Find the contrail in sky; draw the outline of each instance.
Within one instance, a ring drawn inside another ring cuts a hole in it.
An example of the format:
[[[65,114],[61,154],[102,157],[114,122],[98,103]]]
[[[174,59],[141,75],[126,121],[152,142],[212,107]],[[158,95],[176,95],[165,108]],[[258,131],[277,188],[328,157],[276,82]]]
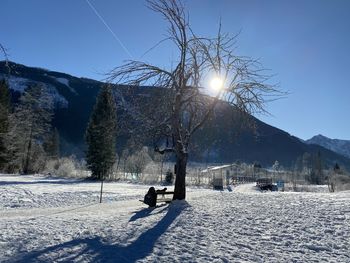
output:
[[[95,8],[90,2],[89,0],[86,0],[87,3],[94,12],[96,15],[106,27],[111,33],[115,39],[129,56],[132,60],[133,58],[133,57],[129,51],[126,47],[118,37],[113,31],[103,18]]]

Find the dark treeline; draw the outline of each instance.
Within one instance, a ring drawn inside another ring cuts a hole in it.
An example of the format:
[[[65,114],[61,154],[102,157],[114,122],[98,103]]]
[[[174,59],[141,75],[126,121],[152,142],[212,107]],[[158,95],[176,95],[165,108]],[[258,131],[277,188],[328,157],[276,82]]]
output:
[[[53,107],[52,97],[48,94],[47,89],[40,85],[29,85],[24,91],[17,102],[13,104],[11,101],[11,95],[8,84],[5,80],[1,80],[0,85],[0,170],[5,172],[14,173],[37,173],[41,171],[45,168],[46,161],[50,159],[57,159],[59,156],[59,136],[57,130],[52,127]]]

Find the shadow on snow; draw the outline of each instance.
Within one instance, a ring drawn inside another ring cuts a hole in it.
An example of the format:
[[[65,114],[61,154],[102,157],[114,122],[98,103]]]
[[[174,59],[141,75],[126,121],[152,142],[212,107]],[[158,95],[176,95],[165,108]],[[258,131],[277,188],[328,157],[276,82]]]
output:
[[[87,181],[86,179],[82,179],[80,180],[47,180],[29,181],[30,182],[22,181],[0,181],[0,186],[5,185],[23,185],[40,184],[57,184],[62,185],[71,184],[88,183],[93,181]]]
[[[42,262],[57,261],[70,262],[74,261],[97,262],[133,262],[146,257],[152,253],[155,244],[160,237],[165,233],[168,228],[183,210],[187,206],[174,206],[170,205],[159,212],[169,209],[166,214],[155,226],[143,233],[132,243],[126,246],[123,246],[119,244],[109,244],[102,241],[100,237],[76,239],[60,244],[48,247],[38,251],[31,252],[27,254],[16,257],[13,262]],[[152,209],[146,208],[137,212],[130,218],[129,222],[137,220],[137,219],[147,217]]]
[[[158,205],[157,208],[160,207],[165,207],[159,211],[155,213],[153,213],[151,212],[155,209],[151,208],[147,208],[137,211],[135,211],[133,216],[129,219],[129,222],[132,222],[137,220],[141,218],[144,218],[152,214],[153,215],[161,213],[165,210],[168,209],[168,205],[166,204],[161,204],[163,205]]]

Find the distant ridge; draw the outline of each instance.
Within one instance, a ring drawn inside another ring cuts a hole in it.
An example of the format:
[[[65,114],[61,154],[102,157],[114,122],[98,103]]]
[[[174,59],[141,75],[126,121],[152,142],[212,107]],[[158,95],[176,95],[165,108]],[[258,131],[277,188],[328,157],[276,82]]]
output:
[[[306,143],[319,145],[327,149],[331,150],[344,156],[350,158],[350,140],[332,139],[327,137],[320,134],[315,136],[314,136],[310,139],[306,140]]]

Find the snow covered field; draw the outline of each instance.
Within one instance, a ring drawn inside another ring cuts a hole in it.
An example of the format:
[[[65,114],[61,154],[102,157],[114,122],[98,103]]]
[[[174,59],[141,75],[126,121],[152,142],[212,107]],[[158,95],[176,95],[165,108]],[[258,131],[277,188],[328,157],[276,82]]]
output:
[[[20,176],[0,175],[0,262],[200,262],[350,262],[350,192],[334,193],[290,193],[270,192],[262,193],[255,191],[253,185],[245,185],[238,187],[232,192],[189,188],[187,202],[175,202],[170,205],[160,205],[154,209],[150,209],[138,201],[146,192],[149,186],[120,183],[105,183],[104,204],[98,204],[100,184],[78,180],[50,178],[35,176]]]

